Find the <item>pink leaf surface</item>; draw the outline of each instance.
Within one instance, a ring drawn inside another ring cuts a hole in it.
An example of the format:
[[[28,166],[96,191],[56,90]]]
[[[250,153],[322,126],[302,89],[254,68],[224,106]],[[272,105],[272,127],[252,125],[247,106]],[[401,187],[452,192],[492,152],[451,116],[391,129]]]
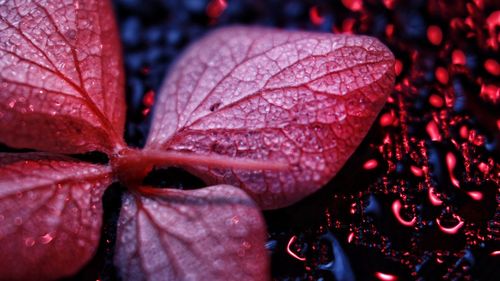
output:
[[[151,193],[152,197],[143,197],[129,193],[125,195],[119,221],[115,260],[123,280],[267,280],[269,276],[266,251],[264,247],[265,239],[265,226],[257,205],[242,191],[229,185],[219,185],[196,190],[188,191],[145,188],[146,193]]]
[[[364,137],[392,89],[395,76],[393,68],[394,58],[391,52],[376,39],[364,36],[339,35],[305,32],[292,32],[261,28],[233,27],[218,30],[191,46],[173,68],[159,95],[152,126],[146,149],[156,149],[186,151],[207,155],[216,154],[252,159],[287,162],[291,168],[286,171],[245,171],[232,169],[211,169],[202,167],[187,168],[210,184],[224,183],[242,187],[264,208],[276,208],[290,204],[317,190],[337,173]]]
[[[103,192],[112,181],[110,167],[81,162],[64,157],[39,153],[15,154],[1,153],[0,161],[0,280],[51,280],[76,273],[92,256],[98,245],[100,233],[102,213],[101,199]]]
[[[93,0],[83,1],[36,1],[6,1],[0,5],[0,141],[12,147],[30,148],[53,152],[72,153],[86,152],[94,150],[111,151],[114,147],[123,145],[122,139],[125,117],[122,62],[118,35],[115,26],[112,8],[108,1]]]

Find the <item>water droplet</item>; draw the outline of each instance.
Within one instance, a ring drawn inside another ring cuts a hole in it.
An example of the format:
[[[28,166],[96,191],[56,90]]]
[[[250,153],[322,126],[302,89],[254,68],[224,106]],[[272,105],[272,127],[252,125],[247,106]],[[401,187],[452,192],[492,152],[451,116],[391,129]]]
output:
[[[250,249],[252,245],[251,244],[250,242],[246,241],[245,240],[242,244],[242,246],[246,249]]]
[[[14,108],[15,104],[16,106],[17,100],[13,99],[10,101],[9,101],[8,105],[10,108]]]
[[[26,238],[24,242],[27,247],[31,247],[35,245],[35,240],[31,237],[27,237],[29,238]]]
[[[39,240],[40,242],[40,243],[44,244],[48,244],[54,239],[54,235],[53,235],[50,233],[46,233],[45,235],[41,236]]]
[[[238,216],[234,216],[230,219],[230,223],[234,225],[239,223],[240,220]]]

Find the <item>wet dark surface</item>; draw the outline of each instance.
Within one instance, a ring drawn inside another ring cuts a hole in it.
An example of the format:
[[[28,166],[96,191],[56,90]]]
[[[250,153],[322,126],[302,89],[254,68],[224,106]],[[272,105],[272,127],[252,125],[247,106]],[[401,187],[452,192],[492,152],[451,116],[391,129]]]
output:
[[[496,1],[348,1],[259,1],[213,0],[159,1],[122,0],[114,2],[122,37],[127,78],[128,117],[126,139],[130,145],[143,146],[149,127],[150,110],[168,68],[187,45],[215,27],[233,24],[250,24],[340,33],[345,32],[373,35],[389,46],[398,60],[395,90],[369,134],[339,174],[323,189],[291,207],[265,213],[269,234],[268,248],[272,254],[272,275],[277,280],[494,280],[500,278],[499,211],[499,142],[500,112],[498,51],[500,27],[500,18],[491,15],[500,8]],[[116,184],[105,193],[104,231],[97,256],[73,280],[117,280],[112,258],[116,221],[119,213],[121,188]],[[177,171],[156,171],[146,179],[157,186],[172,185],[179,187],[199,186],[199,182],[191,176]],[[96,161],[106,161],[99,155],[89,155]]]

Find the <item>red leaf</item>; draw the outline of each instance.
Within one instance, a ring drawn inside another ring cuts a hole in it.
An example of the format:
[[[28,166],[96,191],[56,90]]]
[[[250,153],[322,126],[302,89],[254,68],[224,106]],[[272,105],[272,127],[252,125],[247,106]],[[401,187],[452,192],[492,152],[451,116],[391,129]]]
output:
[[[155,196],[151,197],[143,197],[126,193],[119,221],[115,261],[124,280],[267,280],[269,276],[266,251],[264,247],[265,239],[265,226],[258,209],[250,198],[243,192],[231,186],[219,185],[191,191],[146,188],[142,190]]]
[[[125,117],[123,87],[122,61],[118,36],[111,7],[108,1],[73,1],[7,1],[0,6],[0,141],[12,147],[30,148],[53,152],[76,153],[97,150],[110,152],[116,146],[123,145],[122,137]]]
[[[394,57],[386,47],[374,38],[364,36],[338,35],[304,32],[291,32],[260,28],[235,27],[216,31],[191,47],[177,63],[161,91],[146,149],[189,151],[199,154],[218,154],[264,160],[288,162],[291,167],[288,171],[279,172],[247,171],[223,169],[209,169],[197,166],[188,168],[210,184],[223,183],[241,186],[253,196],[263,208],[277,208],[297,201],[321,187],[337,173],[364,137],[392,89],[394,80]]]
[[[110,167],[81,162],[64,157],[40,153],[14,154],[2,153],[0,159],[0,280],[49,280],[73,274],[85,264],[93,255],[98,245],[101,225],[102,209],[101,198],[104,190],[112,181]]]

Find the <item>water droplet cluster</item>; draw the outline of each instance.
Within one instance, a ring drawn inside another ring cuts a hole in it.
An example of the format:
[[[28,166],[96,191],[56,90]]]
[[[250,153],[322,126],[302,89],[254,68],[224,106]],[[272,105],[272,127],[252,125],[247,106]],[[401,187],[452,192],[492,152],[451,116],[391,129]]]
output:
[[[499,271],[493,269],[498,261],[499,210],[500,166],[498,162],[500,134],[498,124],[499,119],[498,48],[498,28],[495,34],[489,31],[495,23],[495,7],[487,1],[459,1],[463,8],[451,7],[440,1],[429,3],[420,1],[410,4],[387,1],[378,5],[368,1],[341,1],[349,11],[341,12],[328,5],[313,6],[310,21],[317,26],[317,14],[336,19],[331,25],[332,31],[374,35],[386,43],[397,57],[396,71],[398,75],[394,91],[380,115],[377,123],[343,170],[323,190],[295,206],[266,214],[271,234],[273,258],[273,274],[280,280],[291,276],[311,280],[335,278],[341,280],[350,274],[360,280],[432,280],[436,278],[444,280],[491,280]],[[343,263],[347,258],[349,272],[334,266]],[[334,234],[335,240],[323,240],[325,233]]]

